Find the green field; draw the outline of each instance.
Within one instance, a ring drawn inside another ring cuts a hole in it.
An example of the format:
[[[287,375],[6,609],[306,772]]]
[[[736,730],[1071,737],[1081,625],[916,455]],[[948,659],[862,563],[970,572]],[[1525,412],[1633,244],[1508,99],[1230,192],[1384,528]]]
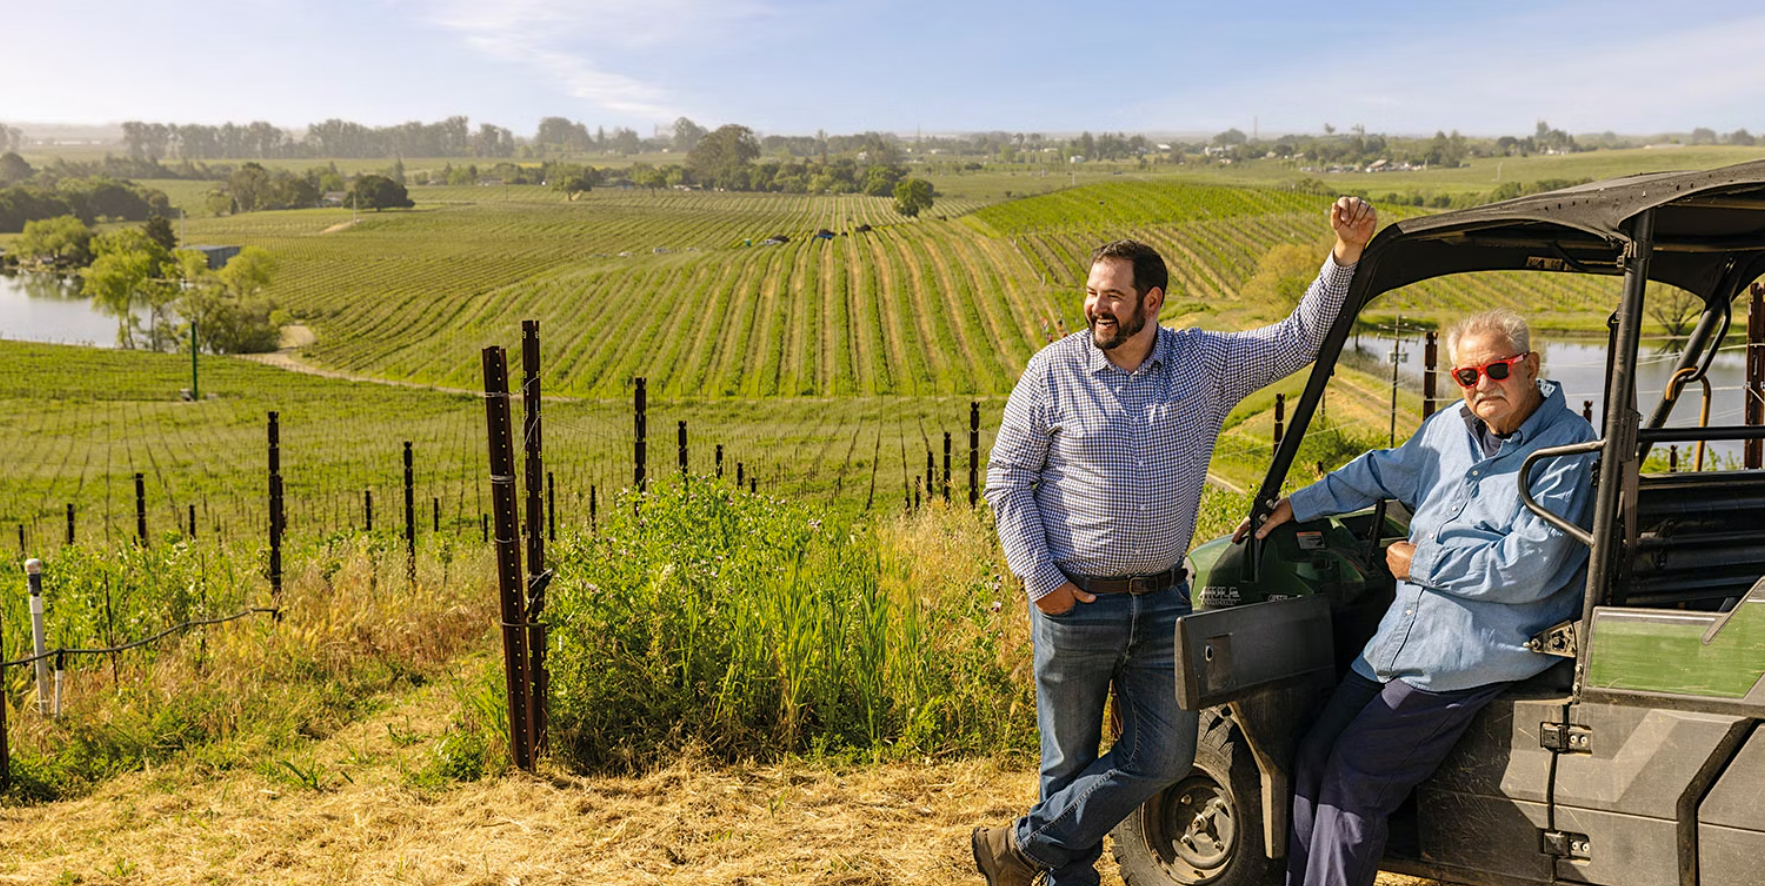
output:
[[[275,369],[239,358],[203,358],[201,403],[180,402],[176,392],[189,386],[188,357],[0,341],[0,363],[9,369],[0,382],[0,458],[9,468],[0,492],[0,539],[12,548],[17,526],[25,527],[28,550],[58,546],[65,537],[65,506],[75,504],[77,539],[84,543],[126,541],[136,533],[134,474],[144,474],[150,537],[187,533],[191,506],[199,539],[218,532],[230,540],[264,538],[268,411],[278,411],[290,533],[314,537],[365,526],[364,491],[373,493],[375,529],[403,528],[402,442],[413,442],[419,530],[433,532],[439,501],[441,531],[475,538],[489,503],[485,416],[481,398],[459,393],[329,379]],[[680,402],[652,399],[649,413],[648,472],[655,482],[678,483],[678,425],[687,421],[689,470],[696,476],[715,476],[717,446],[723,449],[725,482],[733,483],[738,470],[764,493],[842,509],[902,509],[925,473],[926,452],[934,452],[941,481],[944,433],[953,434],[953,495],[966,500],[969,400],[929,398]],[[634,425],[629,391],[623,400],[547,402],[544,407],[547,469],[554,474],[560,523],[587,521],[592,487],[602,503],[633,479]],[[1001,403],[982,402],[982,469]]]

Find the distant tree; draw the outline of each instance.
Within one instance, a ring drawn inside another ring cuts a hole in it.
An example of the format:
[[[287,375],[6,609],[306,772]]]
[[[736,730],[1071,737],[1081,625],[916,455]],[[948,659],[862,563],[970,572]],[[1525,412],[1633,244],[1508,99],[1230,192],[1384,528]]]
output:
[[[364,174],[356,178],[352,184],[351,195],[358,208],[370,208],[378,211],[385,208],[408,208],[414,206],[414,202],[408,197],[408,191],[404,185],[384,176],[369,174]]]
[[[471,151],[474,157],[512,157],[517,146],[510,130],[487,123],[482,123],[471,143]]]
[[[272,180],[270,172],[261,164],[254,162],[248,162],[241,165],[227,180],[227,193],[231,198],[235,212],[251,212],[268,205]]]
[[[1717,135],[1713,129],[1706,127],[1696,127],[1691,134],[1691,144],[1696,145],[1714,145],[1717,141]]]
[[[865,170],[865,179],[863,189],[864,194],[875,197],[884,197],[891,196],[895,188],[906,175],[906,170],[902,167],[886,165],[872,165]]]
[[[1690,292],[1675,286],[1660,286],[1657,291],[1650,292],[1647,299],[1647,312],[1670,337],[1682,338],[1689,334],[1695,320],[1699,317],[1704,306],[1702,299]]]
[[[748,164],[760,155],[760,146],[752,130],[738,124],[726,124],[702,138],[688,156],[686,165],[696,181],[705,185],[733,190],[745,189],[749,184]]]
[[[1756,139],[1747,129],[1741,128],[1726,136],[1726,142],[1732,145],[1747,146],[1752,146],[1756,144]],[[3,174],[0,174],[0,180],[4,179]],[[3,158],[0,158],[0,162],[3,162]]]
[[[632,184],[647,189],[660,189],[666,186],[666,174],[646,163],[634,163],[628,168],[627,173]]]
[[[213,215],[218,216],[224,215],[234,211],[234,204],[232,199],[228,194],[224,186],[210,190],[205,196],[204,204],[206,209]]]
[[[681,116],[674,122],[672,146],[675,151],[689,151],[709,132],[685,116]]]
[[[614,130],[610,140],[610,149],[614,152],[627,155],[639,153],[642,149],[641,139],[635,131],[628,128],[619,127]]]
[[[1248,136],[1240,130],[1232,128],[1215,135],[1212,139],[1212,144],[1221,147],[1231,147],[1245,144],[1248,140]]]
[[[92,261],[91,247],[93,232],[80,218],[71,215],[26,222],[21,235],[12,245],[11,252],[37,260],[55,268],[69,268],[84,267]]]
[[[1562,130],[1550,127],[1548,123],[1542,119],[1537,121],[1533,140],[1539,150],[1572,151],[1576,148],[1573,138]]]
[[[0,151],[10,152],[20,150],[26,146],[22,131],[14,127],[0,124]]]
[[[182,283],[182,294],[177,304],[179,314],[198,324],[200,346],[212,354],[271,352],[278,347],[281,327],[286,319],[264,292],[278,266],[275,257],[260,247],[247,246],[219,271],[209,271],[203,254],[187,251],[178,253],[177,275]]]
[[[916,178],[909,178],[896,185],[893,193],[896,211],[910,217],[915,217],[921,212],[932,207],[934,199],[934,189],[928,181]]]
[[[142,229],[147,238],[157,244],[169,253],[177,247],[177,238],[168,219],[163,216],[156,215],[149,218]]]
[[[100,307],[118,318],[117,345],[126,348],[136,347],[135,332],[145,332],[149,349],[158,350],[175,340],[175,333],[170,327],[170,312],[178,291],[176,286],[167,280],[167,268],[174,266],[171,253],[140,229],[123,229],[97,236],[93,242],[94,260],[82,276],[82,293],[93,298]],[[135,312],[140,307],[149,311],[148,326],[141,330]]]
[[[326,168],[317,172],[316,181],[318,190],[322,193],[346,190],[346,181],[334,162]]]
[[[31,178],[35,171],[19,154],[9,151],[0,155],[0,185],[20,183]]]
[[[574,200],[580,194],[589,191],[602,180],[600,174],[594,167],[566,165],[555,170],[550,179],[553,189],[564,192],[569,200]]]

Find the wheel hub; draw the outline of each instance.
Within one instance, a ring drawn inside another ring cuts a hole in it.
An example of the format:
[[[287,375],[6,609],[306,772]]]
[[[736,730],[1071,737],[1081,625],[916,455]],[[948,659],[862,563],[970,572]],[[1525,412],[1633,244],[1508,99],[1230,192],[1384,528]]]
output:
[[[1202,876],[1214,873],[1229,861],[1236,834],[1236,826],[1230,802],[1221,788],[1210,779],[1191,776],[1173,789],[1166,806],[1167,833],[1172,835],[1171,848],[1176,858]]]

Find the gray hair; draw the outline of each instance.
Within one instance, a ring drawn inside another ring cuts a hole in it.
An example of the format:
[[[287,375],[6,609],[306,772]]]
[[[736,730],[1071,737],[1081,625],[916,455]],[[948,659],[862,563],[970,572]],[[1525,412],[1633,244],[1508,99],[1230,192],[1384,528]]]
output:
[[[1463,336],[1470,334],[1498,334],[1511,344],[1518,354],[1531,351],[1529,326],[1520,315],[1510,309],[1494,309],[1463,318],[1448,328],[1445,338],[1449,358],[1456,366],[1458,357],[1458,345]]]

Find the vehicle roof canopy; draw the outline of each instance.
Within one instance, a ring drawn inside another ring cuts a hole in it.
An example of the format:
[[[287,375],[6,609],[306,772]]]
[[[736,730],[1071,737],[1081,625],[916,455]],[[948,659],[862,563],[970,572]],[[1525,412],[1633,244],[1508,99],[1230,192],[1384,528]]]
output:
[[[1742,287],[1765,272],[1765,164],[1763,160],[1703,171],[1642,174],[1596,182],[1468,209],[1402,220],[1387,226],[1369,245],[1350,289],[1347,313],[1354,315],[1382,293],[1429,278],[1470,271],[1523,270],[1621,275],[1623,257],[1632,247],[1633,220],[1647,210],[1656,209],[1649,279],[1677,286],[1709,300],[1731,298]]]

